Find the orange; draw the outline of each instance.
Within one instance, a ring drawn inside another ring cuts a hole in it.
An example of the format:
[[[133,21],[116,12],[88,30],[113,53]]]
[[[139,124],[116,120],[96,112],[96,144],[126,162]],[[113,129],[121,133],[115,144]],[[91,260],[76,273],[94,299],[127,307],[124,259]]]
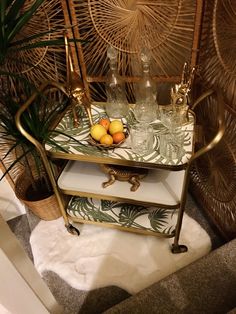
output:
[[[119,143],[125,139],[125,134],[122,132],[117,132],[112,135],[113,139],[113,141],[116,145],[117,144]]]
[[[110,134],[106,134],[102,136],[100,140],[100,143],[103,144],[108,145],[112,145],[113,143],[113,139],[111,135]]]
[[[110,120],[107,118],[101,118],[99,122],[99,124],[100,124],[108,131],[110,124]]]

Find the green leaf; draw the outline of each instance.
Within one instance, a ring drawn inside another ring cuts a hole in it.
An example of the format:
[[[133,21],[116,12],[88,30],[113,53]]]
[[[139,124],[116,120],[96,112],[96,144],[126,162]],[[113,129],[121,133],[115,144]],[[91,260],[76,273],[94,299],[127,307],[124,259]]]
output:
[[[2,29],[2,26],[4,26],[5,16],[7,5],[7,1],[5,0],[1,0],[0,3],[0,24]]]
[[[14,161],[7,169],[0,178],[0,182],[5,176],[6,175],[7,175],[13,167],[25,157],[31,152],[32,152],[32,147],[30,148],[20,156],[14,160]]]
[[[44,0],[35,0],[30,3],[30,7],[26,6],[26,0],[0,0],[0,65],[3,65],[6,57],[10,55],[9,52],[12,51],[16,55],[17,52],[21,50],[23,51],[42,47],[63,46],[65,44],[63,36],[60,38],[44,40],[46,39],[42,37],[49,34],[57,33],[58,38],[59,32],[63,32],[62,26],[59,26],[54,29],[37,33],[35,30],[35,34],[27,37],[22,38],[17,40],[17,34],[19,34],[24,26],[28,25],[27,24],[37,11],[40,7],[43,4]],[[68,42],[82,42],[86,43],[87,41],[80,39],[69,39]],[[25,11],[23,10],[25,7]]]
[[[62,135],[70,139],[80,145],[87,148],[87,145],[82,143],[83,142],[79,141],[75,138],[63,132],[57,130],[53,130],[50,132],[51,134],[55,133],[59,135]]]
[[[107,200],[101,200],[101,204],[103,212],[104,211],[109,211],[113,208],[115,204],[116,204],[118,203],[113,201]],[[120,205],[119,206],[120,208]]]
[[[11,166],[9,167],[4,175],[10,171],[18,162],[24,161],[24,157],[29,154],[35,165],[36,169],[40,169],[40,163],[42,166],[42,161],[40,161],[36,147],[22,135],[16,126],[15,121],[15,116],[20,107],[35,91],[35,87],[30,84],[25,84],[25,88],[23,92],[25,98],[16,100],[9,94],[4,94],[4,91],[1,91],[0,96],[0,144],[7,144],[9,148],[5,154],[4,159],[8,157],[10,153],[14,151],[18,147],[25,147],[25,152],[15,160]],[[24,129],[41,143],[42,143],[49,138],[51,131],[50,127],[58,118],[68,105],[68,98],[64,95],[59,101],[55,102],[51,100],[44,94],[39,92],[35,100],[21,116],[21,123]],[[17,78],[16,83],[17,85],[18,79]]]
[[[6,4],[6,0],[1,0],[0,3],[0,49],[2,52],[5,48],[5,39],[4,41],[5,35],[5,24],[4,22],[5,18]]]
[[[132,223],[133,225],[135,219],[147,213],[148,213],[148,211],[146,207],[140,205],[124,204],[123,204],[121,208],[121,210],[119,214],[119,222],[121,222],[123,226],[132,226]]]
[[[112,216],[107,213],[105,213],[99,210],[98,211],[94,210],[90,212],[91,215],[94,221],[104,222],[111,223],[116,223],[116,220]]]
[[[14,48],[16,49],[10,49],[13,51],[19,51],[32,49],[46,47],[53,46],[57,46],[64,45],[64,40],[62,39],[57,39],[53,40],[44,40],[33,43],[20,47]]]
[[[20,11],[23,7],[26,1],[27,0],[17,0],[13,1],[8,1],[11,2],[11,5],[7,14],[6,15],[5,20],[5,24],[8,24],[10,28],[13,24],[14,24],[18,17]],[[9,8],[9,3],[8,6]]]
[[[16,35],[28,22],[32,17],[37,10],[44,1],[45,0],[37,0],[32,4],[31,8],[26,11],[21,15],[13,29],[8,33],[7,41],[10,42],[11,42]]]
[[[149,213],[148,217],[150,221],[150,223],[152,227],[155,231],[161,232],[161,228],[167,224],[167,221],[170,211],[169,209],[158,208],[156,209],[150,213]]]
[[[63,147],[63,146],[58,144],[57,141],[56,141],[49,139],[47,140],[47,144],[48,144],[52,146],[57,147],[55,148],[59,151],[65,152],[63,153],[68,153],[68,150]]]
[[[34,35],[27,37],[26,37],[23,39],[15,41],[11,43],[10,44],[11,50],[15,50],[12,48],[17,46],[20,50],[24,50],[29,49],[40,47],[51,46],[65,45],[65,42],[63,36],[62,38],[45,40],[44,41],[42,40],[29,44],[26,45],[26,43],[28,43],[32,41],[33,40],[38,39],[48,34],[52,34],[62,29],[60,28],[56,29],[54,29],[47,31],[38,33]],[[78,42],[87,43],[87,40],[80,39],[76,39],[72,38],[73,39],[68,39],[68,42],[72,42],[74,43]],[[19,46],[21,45],[25,45],[21,47],[19,47]]]
[[[175,231],[174,226],[171,226],[162,230],[162,233],[167,234],[174,236],[175,235]]]
[[[2,160],[4,161],[11,152],[15,150],[15,149],[18,145],[18,143],[14,143],[3,157]]]

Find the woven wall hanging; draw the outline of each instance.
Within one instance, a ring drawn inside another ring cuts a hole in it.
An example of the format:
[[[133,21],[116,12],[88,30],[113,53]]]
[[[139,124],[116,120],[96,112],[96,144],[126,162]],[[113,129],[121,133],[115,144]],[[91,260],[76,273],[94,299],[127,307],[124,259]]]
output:
[[[226,102],[236,115],[236,34],[236,2],[233,0],[212,0],[207,1],[203,26],[203,31],[201,41],[200,54],[201,74],[204,81],[211,85],[217,86],[223,90],[226,98]]]
[[[165,1],[113,0],[97,1],[91,0],[85,1],[69,0],[69,10],[66,14],[70,15],[72,25],[79,25],[74,30],[75,37],[87,40],[88,42],[84,44],[78,45],[78,58],[82,74],[88,84],[92,98],[96,100],[105,100],[104,82],[106,74],[108,70],[108,60],[106,56],[107,49],[110,44],[118,50],[119,69],[120,73],[124,76],[127,82],[127,94],[129,98],[132,98],[133,91],[132,84],[137,79],[140,74],[140,64],[139,53],[142,47],[146,47],[150,50],[152,58],[152,74],[157,81],[173,82],[179,81],[184,62],[187,61],[193,65],[196,61],[200,25],[202,10],[202,1],[186,0],[173,0]]]
[[[37,48],[12,51],[8,53],[3,65],[0,68],[0,69],[15,75],[18,74],[25,76],[29,81],[36,84],[36,85],[45,80],[55,80],[64,81],[66,68],[65,63],[65,50],[63,45],[56,46],[42,47],[37,47]],[[62,39],[63,37],[63,30],[65,27],[63,13],[60,0],[48,0],[44,2],[24,27],[23,27],[13,40],[19,40],[33,36],[40,33],[46,33],[40,37],[32,39],[29,43],[32,44],[36,41],[42,41]],[[22,13],[28,10],[34,1],[33,0],[29,0],[25,2]]]
[[[219,89],[223,92],[225,104],[225,118],[226,128],[224,136],[221,142],[212,151],[196,161],[192,173],[192,177],[191,190],[199,202],[226,239],[230,239],[236,237],[236,162],[236,87],[236,34],[235,30],[236,24],[236,2],[232,0],[208,0],[205,6],[199,59],[201,79],[205,86],[211,87]],[[207,105],[204,110],[198,111],[198,117],[201,121],[205,121],[205,133],[210,135],[210,131],[214,126],[215,112],[207,111]]]

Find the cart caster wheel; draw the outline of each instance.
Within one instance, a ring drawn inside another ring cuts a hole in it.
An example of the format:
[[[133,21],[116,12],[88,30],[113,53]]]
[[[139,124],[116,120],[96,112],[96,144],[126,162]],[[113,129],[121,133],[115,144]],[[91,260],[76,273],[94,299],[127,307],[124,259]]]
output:
[[[184,253],[188,251],[188,250],[187,246],[183,245],[176,245],[172,244],[172,248],[171,250],[173,254]]]
[[[79,236],[80,235],[80,231],[73,226],[74,225],[69,224],[67,225],[66,226],[67,231],[73,235],[75,235]]]

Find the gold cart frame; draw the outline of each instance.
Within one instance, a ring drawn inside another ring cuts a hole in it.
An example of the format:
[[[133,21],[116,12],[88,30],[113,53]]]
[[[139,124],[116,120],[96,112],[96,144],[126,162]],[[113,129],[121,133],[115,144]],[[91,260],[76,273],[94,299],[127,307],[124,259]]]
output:
[[[186,168],[185,173],[182,193],[181,197],[180,206],[177,222],[174,237],[174,242],[172,246],[172,252],[175,253],[185,252],[187,250],[186,246],[179,244],[179,238],[182,225],[182,221],[187,197],[188,187],[190,176],[190,170],[191,166],[195,160],[215,147],[219,143],[223,136],[225,128],[224,117],[224,108],[222,95],[219,91],[215,92],[214,90],[208,90],[199,97],[194,103],[192,107],[193,110],[204,100],[208,97],[210,97],[215,95],[217,100],[218,114],[217,120],[218,122],[218,129],[215,135],[211,140],[211,141],[194,153],[186,164]],[[70,233],[75,234],[79,234],[79,231],[70,223],[69,218],[73,221],[73,217],[69,217],[66,211],[64,203],[62,199],[62,194],[57,184],[57,182],[50,164],[48,154],[44,146],[44,143],[40,143],[27,132],[23,127],[21,121],[21,116],[33,102],[39,93],[35,92],[18,111],[15,118],[16,124],[19,130],[28,140],[34,144],[38,151],[41,157],[46,170],[50,180],[60,208],[65,224],[65,226]],[[55,82],[46,82],[40,86],[39,91],[40,92],[43,92],[52,87],[57,88],[66,94],[64,86]],[[73,156],[73,159],[76,159],[76,156]]]

